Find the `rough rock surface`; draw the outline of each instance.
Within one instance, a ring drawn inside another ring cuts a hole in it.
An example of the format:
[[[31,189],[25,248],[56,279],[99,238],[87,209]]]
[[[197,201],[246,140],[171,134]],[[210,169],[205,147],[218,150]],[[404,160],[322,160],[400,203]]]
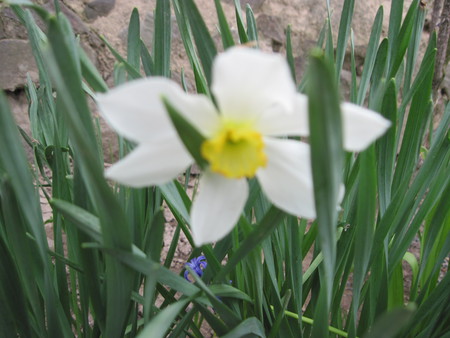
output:
[[[31,49],[27,40],[13,39],[4,39],[0,41],[0,58],[2,65],[2,69],[0,72],[0,88],[12,91],[27,82],[27,73],[35,83],[38,79],[38,72]]]
[[[94,1],[87,3],[84,12],[85,15],[88,20],[93,20],[100,16],[105,16],[109,14],[114,7],[115,5],[115,0],[94,0]]]
[[[142,37],[147,46],[151,46],[153,31],[153,13],[157,0],[132,0],[126,1],[104,0],[65,0],[61,2],[61,10],[69,19],[74,28],[75,33],[80,35],[82,45],[107,79],[111,73],[114,61],[109,53],[97,35],[102,34],[118,50],[124,54],[126,43],[126,31],[131,12],[134,7],[138,8],[140,13]],[[247,4],[251,6],[256,17],[260,40],[260,47],[265,50],[279,50],[283,52],[285,37],[285,27],[291,25],[293,49],[299,73],[304,72],[304,65],[309,51],[314,45],[320,31],[327,17],[325,1],[307,0],[301,1],[279,0],[240,0],[244,15]],[[364,53],[373,20],[380,5],[383,5],[385,13],[383,35],[387,33],[388,15],[391,1],[385,0],[355,1],[355,13],[352,25],[354,32],[357,58],[364,60]],[[26,39],[26,32],[10,10],[6,9],[0,13],[0,39],[13,38]],[[174,18],[173,25],[173,50],[172,67],[174,74],[178,73],[182,67],[186,70],[190,68],[184,57],[184,48],[176,27],[176,22]],[[213,0],[195,0],[215,40],[219,42],[220,38],[217,29],[216,13]],[[222,5],[233,32],[237,32],[235,19],[234,0],[223,0]],[[333,33],[337,34],[339,25],[339,14],[342,10],[344,0],[331,1]],[[34,1],[44,3],[47,8],[51,8],[53,1],[46,0]],[[405,0],[405,9],[411,1]],[[24,78],[23,74],[18,74],[19,80]],[[7,66],[0,60],[2,67]],[[2,89],[11,90],[10,86]]]

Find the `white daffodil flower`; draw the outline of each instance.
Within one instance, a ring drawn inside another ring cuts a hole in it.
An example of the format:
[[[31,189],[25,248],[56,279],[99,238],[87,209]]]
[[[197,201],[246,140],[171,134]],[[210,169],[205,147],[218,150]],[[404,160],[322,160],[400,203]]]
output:
[[[286,62],[281,55],[264,53],[254,49],[235,47],[217,56],[214,62],[211,89],[217,103],[217,107],[204,95],[187,94],[174,82],[166,78],[154,77],[133,81],[111,90],[106,94],[99,94],[97,100],[101,112],[110,125],[122,136],[137,143],[137,147],[128,155],[106,171],[107,177],[123,184],[135,187],[163,184],[173,179],[194,162],[172,124],[161,98],[165,97],[206,139],[201,147],[202,157],[210,164],[200,179],[199,192],[191,208],[191,228],[194,241],[197,246],[219,240],[230,232],[239,218],[248,197],[248,178],[256,177],[268,199],[276,206],[289,213],[303,218],[315,218],[315,211],[309,145],[299,141],[278,138],[282,136],[308,136],[308,118],[307,97],[297,92]],[[351,151],[361,151],[382,134],[390,123],[377,113],[346,102],[342,105],[343,115],[344,147]]]

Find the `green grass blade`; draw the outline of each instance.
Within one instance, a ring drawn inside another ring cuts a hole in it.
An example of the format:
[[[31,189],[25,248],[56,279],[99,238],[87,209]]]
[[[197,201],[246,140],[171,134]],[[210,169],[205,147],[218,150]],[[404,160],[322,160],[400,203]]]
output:
[[[208,96],[210,96],[208,84],[207,79],[201,68],[201,62],[195,50],[193,40],[192,33],[190,27],[189,22],[185,14],[182,6],[180,5],[179,0],[173,0],[173,5],[181,37],[190,63],[194,73],[197,90],[198,93],[203,93]]]
[[[419,277],[422,281],[422,284],[432,274],[431,271],[435,268],[436,264],[440,266],[441,262],[436,259],[437,255],[444,245],[445,238],[448,238],[450,230],[450,210],[447,206],[450,196],[450,184],[448,184],[443,193],[430,221],[426,223],[423,236],[422,247],[422,254],[421,256],[423,264],[421,265],[421,269]]]
[[[345,52],[346,52],[348,39],[350,35],[351,25],[353,16],[355,0],[345,0],[343,6],[339,28],[338,38],[337,42],[336,51],[336,79],[339,81],[342,68],[344,62]]]
[[[258,32],[256,24],[256,20],[253,12],[249,4],[247,4],[246,9],[247,29],[247,34],[249,41],[255,41],[257,46],[258,38]]]
[[[388,51],[388,40],[384,39],[379,45],[377,53],[373,70],[370,81],[370,92],[369,97],[372,99],[369,101],[370,107],[378,107],[378,101],[381,101],[381,98],[378,97],[381,90],[383,86],[382,85],[384,82],[384,74],[387,63]]]
[[[150,76],[154,74],[155,72],[154,63],[153,59],[148,50],[148,49],[143,41],[141,39],[140,43],[141,49],[141,56],[143,68],[146,76]]]
[[[376,144],[377,156],[378,191],[380,212],[381,216],[384,214],[391,200],[391,190],[396,154],[396,144],[395,139],[397,131],[396,132],[397,110],[397,95],[395,81],[392,79],[389,83],[386,90],[381,108],[381,114],[386,118],[391,121],[391,126],[385,135],[378,140]]]
[[[108,88],[105,82],[97,69],[92,63],[92,62],[80,46],[79,51],[80,59],[82,75],[85,80],[94,91],[99,92],[106,92]]]
[[[126,219],[121,208],[104,178],[102,165],[99,158],[90,114],[81,84],[81,77],[77,55],[73,53],[73,45],[72,34],[65,18],[61,16],[57,19],[53,18],[49,21],[48,36],[51,48],[48,65],[64,106],[63,112],[67,119],[71,138],[74,147],[75,153],[79,154],[78,161],[90,195],[93,201],[95,201],[102,228],[103,240],[107,246],[121,248],[125,250],[131,250],[131,238]],[[107,314],[105,335],[112,337],[120,336],[125,328],[125,323],[131,291],[132,275],[128,269],[113,259],[107,258],[105,263],[108,267],[106,277],[107,302],[109,310]]]
[[[225,266],[218,272],[214,278],[215,281],[219,281],[225,278],[226,275],[231,272],[234,267],[246,256],[258,245],[268,236],[269,236],[278,225],[282,219],[284,214],[278,209],[274,207],[271,207],[257,227],[251,232],[241,244],[237,251],[233,255],[229,260]]]
[[[214,308],[220,316],[223,321],[230,327],[234,327],[238,325],[241,319],[238,314],[233,312],[222,300],[218,299],[216,295],[211,291],[197,274],[188,266],[186,268],[190,273],[190,275],[194,278],[196,286],[203,291]]]
[[[397,35],[393,37],[392,44],[390,47],[390,59],[389,65],[388,78],[392,78],[396,76],[402,62],[411,38],[413,28],[415,19],[417,12],[419,2],[418,0],[414,0],[409,9],[405,18]]]
[[[263,338],[265,335],[264,329],[260,321],[255,317],[251,317],[241,322],[238,326],[237,326],[226,334],[221,337],[224,338],[243,337],[249,335],[253,337],[259,337]]]
[[[34,252],[35,258],[31,259],[31,256],[22,266],[28,266],[30,261],[41,267],[39,273],[36,270],[34,275],[29,281],[41,288],[46,314],[46,319],[53,321],[48,327],[49,333],[64,335],[71,331],[67,318],[63,315],[61,304],[57,299],[54,282],[51,278],[51,269],[47,255],[48,246],[40,208],[38,196],[34,186],[33,179],[29,171],[26,156],[22,147],[19,135],[5,98],[3,92],[0,92],[0,143],[6,145],[0,154],[0,170],[6,174],[11,183],[11,186],[18,201],[20,201],[20,208],[16,213],[16,217],[20,216],[24,225],[22,235],[31,234],[37,247]],[[24,239],[22,245],[28,241]]]
[[[434,72],[434,67],[436,51],[436,34],[432,34],[427,48],[418,72],[415,78],[413,83],[407,92],[403,94],[403,99],[399,111],[398,125],[403,126],[404,117],[406,108],[409,103],[414,96],[419,90],[423,83],[429,76],[430,72]],[[397,138],[401,137],[399,134],[402,129],[400,127],[397,132]]]
[[[207,82],[211,85],[212,67],[213,60],[217,53],[217,51],[214,42],[202,17],[200,14],[198,9],[193,0],[184,0],[180,3],[183,10],[183,14],[188,18],[199,56]]]
[[[137,71],[133,65],[132,65],[120,55],[118,51],[115,50],[111,44],[107,41],[105,37],[101,36],[102,41],[104,42],[113,55],[125,68],[128,74],[131,78],[132,79],[137,79],[142,77],[138,70]]]
[[[137,8],[134,8],[132,12],[128,27],[127,48],[127,61],[138,73],[140,70],[140,26],[139,13]]]
[[[153,53],[154,57],[154,75],[159,75],[161,76],[170,77],[170,67],[171,45],[171,9],[169,0],[157,0],[155,12],[154,43]]]
[[[383,7],[381,6],[378,10],[373,24],[366,53],[366,57],[364,61],[363,70],[359,87],[356,103],[360,105],[364,104],[364,100],[368,89],[369,83],[374,67],[377,54],[377,49],[381,33],[383,21]]]
[[[450,123],[450,108],[448,105],[446,110],[439,126],[435,134],[435,138],[432,144],[427,156],[417,174],[412,182],[405,180],[398,192],[394,196],[384,215],[381,219],[377,227],[374,238],[374,243],[372,253],[372,259],[376,258],[384,247],[383,243],[390,230],[395,228],[399,225],[409,223],[404,219],[411,215],[415,203],[420,203],[425,194],[435,178],[448,170],[446,166],[450,157],[450,141],[447,136],[448,130]]]
[[[205,140],[205,137],[199,132],[179,113],[176,110],[166,98],[163,98],[163,102],[170,117],[178,133],[186,148],[195,160],[198,165],[202,168],[206,167],[208,163],[201,155],[201,146]]]
[[[288,25],[286,31],[286,56],[290,69],[292,77],[294,81],[294,83],[297,83],[296,76],[295,64],[292,47],[291,34],[291,27],[292,26]]]
[[[409,180],[412,174],[420,152],[420,146],[423,140],[424,135],[428,119],[432,111],[431,93],[433,72],[429,71],[426,77],[418,89],[412,100],[408,117],[400,150],[398,155],[398,159],[393,181],[393,191],[397,190],[403,180]]]
[[[234,46],[235,44],[233,37],[224,12],[220,0],[214,0],[214,2],[217,14],[222,42],[224,50],[228,49],[230,47]]]
[[[377,203],[377,180],[376,165],[375,146],[373,145],[359,155],[361,158],[361,164],[358,187],[358,201],[356,213],[355,245],[354,258],[353,287],[353,298],[352,302],[353,316],[353,324],[350,328],[349,335],[356,334],[356,320],[358,317],[360,294],[367,273],[370,256],[370,252],[373,238],[376,217]]]
[[[349,101],[354,103],[357,99],[357,78],[356,67],[354,37],[353,30],[351,30],[350,39],[351,57],[350,55],[351,61],[351,66],[350,64],[351,72],[351,76],[350,95],[350,99]]]
[[[160,337],[161,338],[166,337],[166,333],[170,327],[172,323],[178,315],[187,305],[190,301],[190,299],[184,299],[179,301],[168,306],[164,309],[149,322],[140,333],[138,337],[145,338],[156,338]]]
[[[413,26],[411,39],[408,47],[406,64],[404,84],[403,86],[405,92],[409,89],[414,71],[416,67],[416,62],[419,51],[422,34],[425,21],[425,16],[426,12],[424,7],[421,4],[418,8],[417,14],[415,18],[414,26]]]
[[[242,17],[240,0],[234,0],[235,11],[237,28],[238,28],[239,41],[242,45],[250,41],[249,40],[246,29],[245,28],[244,21]]]
[[[402,308],[395,309],[383,315],[375,324],[368,333],[369,334],[364,335],[364,338],[373,338],[382,337],[391,338],[397,337],[402,328],[406,325],[413,315],[414,313],[414,307],[408,307]]]
[[[328,311],[330,307],[336,256],[336,234],[338,198],[342,177],[343,151],[339,95],[336,86],[335,75],[332,65],[326,60],[321,52],[316,50],[310,57],[309,82],[309,119],[311,155],[316,212],[319,231],[319,242],[324,258],[321,276],[321,291],[318,304],[315,310],[315,320],[313,328],[313,335],[320,336],[326,335],[328,320]]]
[[[400,30],[403,12],[404,4],[404,0],[398,0],[396,1],[392,1],[391,4],[389,16],[388,37],[390,54],[393,53],[394,46],[394,41],[398,34]]]
[[[337,222],[337,212],[338,198],[341,181],[341,174],[343,159],[341,122],[339,96],[335,83],[332,79],[334,75],[331,67],[320,52],[316,51],[310,58],[309,86],[309,115],[311,155],[317,219],[319,231],[320,246],[324,256],[324,262],[326,274],[327,298],[331,301],[331,287],[333,278],[336,252],[335,233]]]

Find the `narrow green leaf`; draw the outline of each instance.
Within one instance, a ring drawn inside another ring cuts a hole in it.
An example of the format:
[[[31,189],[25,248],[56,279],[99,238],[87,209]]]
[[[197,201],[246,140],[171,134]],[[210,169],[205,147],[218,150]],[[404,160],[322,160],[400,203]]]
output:
[[[167,77],[170,77],[170,67],[171,45],[171,15],[170,0],[157,0],[155,12],[154,43],[153,53],[154,57],[154,69],[155,75],[159,75]]]
[[[130,77],[133,79],[137,79],[142,77],[138,70],[135,69],[133,65],[132,65],[120,55],[118,51],[116,51],[112,45],[107,41],[105,37],[101,36],[102,41],[103,41],[116,59],[121,63],[122,63]]]
[[[425,20],[425,13],[426,15],[425,7],[419,5],[415,19],[410,42],[407,51],[407,56],[405,73],[404,84],[404,91],[408,90],[410,86],[412,77],[416,67],[416,62],[419,51]]]
[[[371,86],[369,98],[370,96],[372,102],[375,98],[381,102],[381,98],[378,97],[380,89],[384,81],[383,79],[387,61],[388,51],[388,39],[383,39],[378,48],[378,49],[370,81]],[[373,108],[378,106],[377,102],[371,103],[370,104]]]
[[[282,302],[282,306],[280,310],[276,316],[276,320],[272,326],[270,333],[269,338],[272,338],[277,336],[282,319],[286,316],[285,312],[287,307],[292,293],[291,290],[287,290],[286,295],[283,297]]]
[[[339,82],[342,68],[347,47],[347,44],[350,33],[352,20],[353,16],[355,0],[345,0],[343,6],[339,28],[338,38],[337,42],[336,51],[336,78]]]
[[[218,299],[216,295],[211,291],[197,274],[188,266],[185,267],[190,273],[190,275],[195,279],[195,285],[205,293],[215,310],[220,316],[223,321],[230,327],[237,326],[241,319],[238,314],[233,312],[222,300]]]
[[[357,98],[357,78],[356,67],[354,37],[353,30],[351,30],[350,38],[351,52],[351,76],[350,97],[350,102],[356,102]]]
[[[234,267],[258,245],[268,236],[269,236],[280,222],[283,216],[283,212],[276,208],[272,206],[266,214],[263,219],[254,231],[247,236],[238,249],[229,260],[227,264],[218,272],[214,278],[215,281],[219,281],[225,278],[226,275],[231,272]]]
[[[404,133],[393,180],[393,191],[397,190],[402,181],[409,180],[413,172],[420,153],[420,146],[423,139],[426,128],[427,121],[432,111],[433,107],[431,100],[431,88],[433,73],[430,71],[413,97]]]
[[[290,69],[292,77],[294,81],[294,83],[297,83],[296,78],[296,74],[295,63],[293,55],[292,45],[291,36],[291,26],[289,25],[287,26],[286,35],[286,55],[287,59]]]
[[[102,228],[102,234],[105,245],[109,247],[121,248],[126,251],[131,250],[131,237],[125,216],[122,209],[103,176],[103,167],[98,155],[97,143],[91,120],[91,116],[81,84],[81,73],[72,34],[66,18],[60,16],[49,21],[48,35],[51,51],[48,56],[48,66],[63,104],[62,112],[67,119],[72,143],[82,172],[91,198],[95,201]],[[130,270],[115,260],[108,257],[106,261],[106,276],[107,306],[112,311],[107,312],[105,335],[111,337],[120,336],[124,330],[133,279]]]
[[[411,38],[415,17],[417,15],[417,11],[419,0],[414,0],[411,5],[404,20],[399,32],[397,36],[395,36],[391,46],[391,58],[389,64],[388,78],[395,77],[401,65],[408,46]]]
[[[431,272],[435,267],[437,265],[441,266],[441,262],[437,258],[437,254],[443,247],[445,239],[448,238],[450,230],[450,210],[447,205],[450,198],[450,184],[448,184],[440,199],[439,203],[438,203],[430,221],[426,223],[423,235],[421,260],[425,263],[421,265],[419,278],[422,278],[422,283],[432,274]]]
[[[331,301],[331,291],[336,255],[336,235],[338,198],[342,180],[341,176],[343,159],[342,137],[339,96],[335,83],[332,67],[324,58],[322,52],[315,50],[310,57],[309,81],[309,116],[311,155],[317,219],[319,231],[320,247],[323,253],[326,280],[322,282],[326,285],[328,302]]]
[[[224,338],[243,337],[249,335],[259,337],[265,337],[264,329],[260,321],[255,317],[251,317],[241,322],[241,323],[237,326],[226,334],[221,337]]]
[[[397,152],[395,139],[397,131],[397,123],[397,93],[394,79],[392,79],[388,85],[384,96],[380,113],[386,118],[391,121],[391,126],[385,135],[378,140],[376,144],[377,156],[377,166],[379,203],[380,209],[380,215],[384,214],[391,200],[391,188],[395,161]]]
[[[204,74],[201,69],[201,63],[199,58],[196,52],[194,47],[192,34],[188,20],[181,5],[180,4],[179,0],[172,0],[175,13],[181,37],[190,63],[193,70],[197,89],[197,93],[202,93],[210,97],[209,89],[207,80]]]
[[[434,67],[436,51],[436,44],[437,42],[435,33],[433,33],[430,38],[428,46],[426,50],[419,69],[411,86],[407,92],[403,94],[403,99],[401,105],[399,109],[399,113],[398,124],[403,126],[405,111],[411,100],[429,76],[430,72],[434,72]],[[397,138],[400,138],[400,134],[401,128],[399,128],[397,132]]]
[[[368,333],[363,338],[374,338],[383,337],[390,338],[397,337],[397,335],[401,330],[408,322],[411,318],[414,313],[415,306],[410,306],[408,307],[395,309],[387,313],[382,316],[378,320]]]
[[[356,213],[355,246],[354,256],[353,293],[352,307],[353,311],[353,325],[350,327],[349,334],[356,334],[356,330],[361,289],[366,278],[376,218],[377,202],[376,198],[377,192],[377,180],[375,150],[375,146],[371,145],[369,148],[360,154],[361,160],[361,164],[358,187],[358,200]]]
[[[177,189],[177,181],[173,181],[163,185],[159,187],[165,199],[169,205],[173,207],[180,216],[188,222],[190,222],[189,210],[186,206],[187,202],[190,202],[189,198],[186,193],[184,195],[180,193],[180,189]]]
[[[127,61],[130,65],[134,67],[137,72],[141,71],[140,70],[140,26],[139,13],[137,8],[134,8],[131,15],[128,27],[127,50]]]
[[[214,0],[214,2],[217,14],[222,42],[224,50],[235,45],[235,44],[230,28],[228,24],[227,19],[223,10],[220,0]]]
[[[412,271],[412,281],[410,282],[414,283],[417,279],[418,274],[419,270],[419,264],[417,259],[414,255],[414,254],[410,252],[406,252],[403,257],[403,260],[407,262],[410,266]]]
[[[108,89],[107,85],[100,74],[96,67],[92,63],[92,62],[80,46],[79,51],[80,59],[82,75],[85,80],[94,91],[99,92],[106,92]]]
[[[35,5],[34,3],[29,0],[5,0],[5,4],[6,3],[10,5],[27,5],[31,6]]]
[[[154,63],[152,57],[143,41],[141,39],[140,43],[141,49],[141,56],[143,68],[146,75],[146,76],[150,76],[154,74],[155,73],[154,68]]]
[[[258,42],[258,32],[256,24],[256,20],[254,16],[254,14],[249,4],[247,4],[246,9],[247,29],[247,34],[249,41],[253,41],[256,42],[256,46]]]
[[[359,87],[356,103],[360,105],[364,104],[364,101],[372,74],[374,67],[377,54],[377,48],[381,33],[383,21],[383,8],[381,5],[377,12],[372,28],[366,53],[366,57],[364,61],[363,70]]]
[[[205,140],[205,137],[198,131],[179,113],[177,111],[166,98],[163,97],[162,99],[168,113],[181,139],[189,152],[201,168],[205,168],[208,164],[206,160],[202,157],[201,152],[201,146]]]
[[[217,51],[214,42],[202,17],[198,9],[193,0],[184,0],[180,3],[184,14],[188,18],[199,56],[207,82],[211,85],[212,75],[212,66],[213,60],[217,53]]]
[[[394,52],[395,48],[397,48],[394,42],[400,30],[403,13],[404,4],[404,0],[399,0],[395,1],[392,1],[391,4],[389,16],[388,36],[389,46],[389,60],[391,60]]]
[[[140,333],[138,337],[145,338],[151,338],[166,337],[166,333],[179,313],[184,309],[191,300],[189,298],[187,299],[180,300],[170,305],[165,308],[148,323]]]
[[[372,259],[378,257],[380,252],[384,247],[383,243],[390,230],[397,228],[398,225],[409,224],[408,220],[408,216],[412,216],[412,211],[415,211],[414,204],[419,204],[422,200],[435,178],[448,172],[447,162],[450,157],[450,141],[448,138],[448,130],[450,123],[450,106],[447,104],[447,108],[435,134],[435,138],[433,142],[426,158],[417,173],[414,180],[410,183],[409,180],[404,180],[398,192],[394,194],[392,200],[380,221],[375,232],[373,249],[372,254]]]
[[[396,241],[392,245],[389,255],[390,264],[394,266],[399,263],[413,241],[419,231],[422,224],[426,217],[438,202],[441,196],[445,191],[445,187],[450,184],[450,178],[448,174],[445,170],[443,170],[437,174],[430,183],[431,183],[427,188],[426,195],[420,200],[416,200],[411,210],[415,212],[409,212],[407,220],[408,227],[398,224],[394,231]]]
[[[47,252],[48,248],[47,244],[46,235],[42,221],[42,216],[37,192],[35,189],[25,153],[13,118],[4,93],[0,90],[0,144],[4,145],[0,154],[0,169],[7,176],[10,181],[18,200],[23,204],[23,216],[30,227],[31,232],[39,248],[39,253],[41,261],[47,261]]]
[[[242,44],[249,42],[249,38],[248,38],[241,12],[241,7],[240,0],[234,0],[234,1],[236,20],[240,42]]]

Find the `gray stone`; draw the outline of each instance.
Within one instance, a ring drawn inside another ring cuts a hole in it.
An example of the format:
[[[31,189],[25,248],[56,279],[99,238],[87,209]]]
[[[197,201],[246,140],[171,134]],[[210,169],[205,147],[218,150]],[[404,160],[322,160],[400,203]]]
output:
[[[80,17],[64,4],[65,3],[60,2],[60,6],[61,12],[68,18],[75,34],[80,34],[91,32],[88,26],[84,23]],[[44,8],[51,12],[54,12],[54,2],[50,2],[45,5],[44,4]],[[40,23],[40,20],[38,20],[38,23]]]
[[[38,77],[38,71],[28,41],[15,39],[5,39],[0,41],[0,87],[1,89],[13,91],[24,86],[27,76],[29,73],[33,81],[37,81]]]
[[[244,9],[249,5],[253,11],[259,11],[262,6],[266,0],[241,0],[240,2],[242,10],[243,9]],[[234,0],[225,0],[224,2],[231,4],[234,4]]]
[[[97,17],[102,16],[107,16],[115,6],[115,0],[95,0],[91,2],[86,4],[85,11],[86,12],[84,12],[88,20],[95,20]]]
[[[5,8],[0,11],[0,39],[8,39],[6,38],[15,39],[27,39],[27,33],[25,28],[14,13],[10,8]]]
[[[277,52],[285,40],[284,27],[283,27],[281,18],[275,16],[264,14],[262,14],[257,17],[256,22],[258,33],[263,35],[266,38],[272,40],[272,49]]]

